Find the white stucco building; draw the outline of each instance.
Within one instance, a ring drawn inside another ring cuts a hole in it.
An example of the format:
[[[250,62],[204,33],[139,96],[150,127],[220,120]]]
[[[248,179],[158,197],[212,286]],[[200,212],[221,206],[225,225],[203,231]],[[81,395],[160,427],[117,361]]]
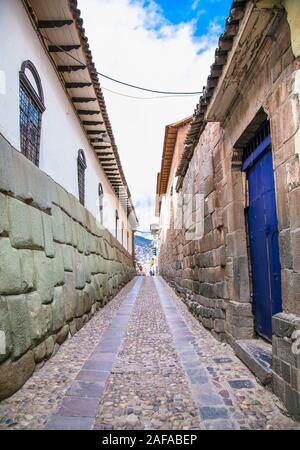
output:
[[[100,85],[76,2],[71,0],[0,0],[0,27],[3,38],[0,48],[0,133],[12,146],[23,154],[69,192],[76,196],[81,202],[120,242],[131,253],[133,249],[132,240],[132,229],[137,225],[137,220],[123,172]]]

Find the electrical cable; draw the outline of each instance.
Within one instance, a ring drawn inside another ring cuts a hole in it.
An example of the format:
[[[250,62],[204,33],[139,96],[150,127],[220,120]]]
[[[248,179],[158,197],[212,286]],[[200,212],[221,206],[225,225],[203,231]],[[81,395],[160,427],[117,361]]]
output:
[[[104,87],[105,86],[101,86],[102,89],[111,93],[125,97],[134,99],[143,100],[163,99],[174,98],[183,98],[192,97],[196,95],[198,96],[198,94],[184,95],[170,95],[166,96],[164,95],[160,96],[148,97],[138,97],[129,95],[114,91]]]
[[[99,75],[116,83],[118,83],[132,88],[149,92],[167,95],[184,96],[198,95],[202,94],[202,91],[188,92],[182,92],[162,91],[145,88],[127,83],[113,78],[109,76],[99,72],[95,72]],[[62,52],[66,54],[71,58],[81,65],[82,65],[84,69],[87,65],[85,64],[77,58],[75,57],[58,45],[54,43],[48,38],[42,34],[41,33],[42,38],[46,40],[52,45],[56,47]]]

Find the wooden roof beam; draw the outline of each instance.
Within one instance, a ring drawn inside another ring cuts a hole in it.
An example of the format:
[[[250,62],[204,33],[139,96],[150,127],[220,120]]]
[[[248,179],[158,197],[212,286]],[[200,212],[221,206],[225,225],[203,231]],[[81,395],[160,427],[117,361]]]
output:
[[[77,113],[80,115],[94,115],[102,113],[98,110],[77,110]]]
[[[61,44],[62,45],[49,45],[48,49],[50,53],[56,53],[67,52],[80,49],[80,44],[65,45]]]
[[[67,25],[71,25],[73,24],[73,20],[41,20],[39,21],[38,22],[38,28],[43,29],[55,28],[59,28],[64,26]]]
[[[96,135],[105,134],[106,132],[106,130],[86,130],[87,134],[90,135]]]
[[[94,97],[72,97],[72,101],[75,103],[85,103],[92,102],[98,100]]]
[[[99,158],[99,156],[114,156],[113,152],[104,152],[96,151],[97,154]]]
[[[57,68],[59,72],[65,72],[69,73],[72,72],[86,69],[87,66],[85,65],[58,65]]]
[[[92,86],[92,83],[88,82],[68,82],[64,84],[67,89],[79,88],[83,88]]]
[[[83,121],[82,123],[84,124],[82,125],[91,126],[101,125],[105,122],[101,121]]]

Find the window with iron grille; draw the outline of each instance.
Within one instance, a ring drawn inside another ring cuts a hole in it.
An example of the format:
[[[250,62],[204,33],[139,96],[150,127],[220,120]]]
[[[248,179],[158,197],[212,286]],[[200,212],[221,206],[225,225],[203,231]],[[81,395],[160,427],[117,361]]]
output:
[[[119,217],[117,209],[115,212],[115,237],[118,238],[118,223]]]
[[[243,153],[243,163],[248,159],[259,146],[260,145],[264,142],[266,138],[270,136],[270,124],[268,120],[265,120],[258,130],[255,135],[248,143],[245,147]]]
[[[79,150],[78,153],[77,162],[78,182],[79,201],[84,207],[85,201],[85,171],[87,166],[85,156],[83,150]]]
[[[25,61],[22,65],[19,75],[20,80],[19,91],[20,126],[20,144],[21,152],[38,167],[39,161],[41,126],[42,113],[45,111],[43,92],[39,75],[34,65],[29,61]],[[33,86],[26,74],[26,70],[30,72],[35,82],[36,87]]]
[[[100,220],[101,226],[103,223],[103,202],[104,194],[103,187],[101,183],[99,183],[98,188],[99,204]]]

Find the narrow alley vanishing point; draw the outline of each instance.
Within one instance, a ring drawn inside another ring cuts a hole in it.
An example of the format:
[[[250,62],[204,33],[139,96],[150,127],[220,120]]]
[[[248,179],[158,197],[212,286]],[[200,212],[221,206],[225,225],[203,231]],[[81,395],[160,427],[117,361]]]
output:
[[[283,429],[300,428],[298,424],[288,417],[284,407],[274,395],[259,384],[256,379],[235,355],[231,347],[225,344],[221,345],[191,314],[161,277],[140,277],[133,280],[108,304],[102,309],[71,339],[66,341],[55,356],[36,372],[19,391],[0,404],[0,429],[204,429]]]

